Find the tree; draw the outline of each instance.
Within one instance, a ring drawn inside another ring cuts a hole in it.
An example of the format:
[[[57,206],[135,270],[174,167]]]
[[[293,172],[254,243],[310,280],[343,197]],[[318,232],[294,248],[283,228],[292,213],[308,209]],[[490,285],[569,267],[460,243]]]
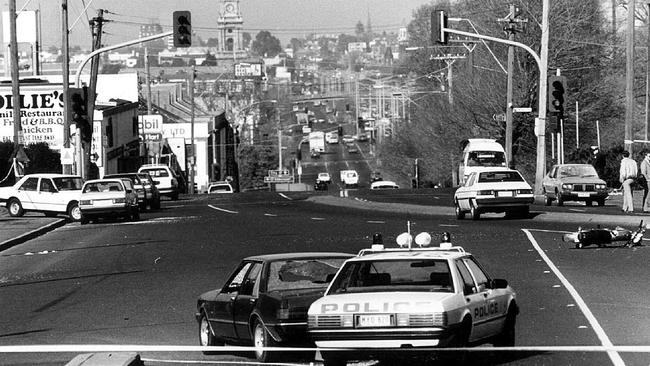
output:
[[[242,38],[243,42],[242,47],[246,48],[250,48],[251,46],[252,37],[250,33],[248,32],[243,32],[242,34]]]
[[[303,40],[296,38],[291,38],[290,43],[290,47],[293,49],[294,53],[303,48],[304,46]]]
[[[253,52],[260,56],[267,57],[273,57],[279,54],[282,50],[280,41],[269,32],[267,31],[260,31],[256,36],[251,48]]]
[[[355,34],[358,40],[359,39],[363,39],[365,36],[365,29],[363,23],[360,21],[358,21],[355,27]]]

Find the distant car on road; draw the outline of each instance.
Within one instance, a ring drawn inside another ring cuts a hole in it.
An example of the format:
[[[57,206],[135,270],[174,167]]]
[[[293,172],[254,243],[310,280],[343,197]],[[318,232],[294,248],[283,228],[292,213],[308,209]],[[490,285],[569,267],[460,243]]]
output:
[[[353,143],[355,141],[352,135],[343,135],[342,139],[343,143]]]
[[[331,177],[329,173],[325,172],[319,172],[317,178],[317,182],[319,181],[327,183],[331,183]]]
[[[328,183],[323,181],[316,181],[314,185],[314,190],[319,191],[327,191],[328,189]]]
[[[357,141],[361,142],[365,142],[369,140],[369,138],[367,134],[365,133],[360,133],[357,137]]]
[[[243,259],[222,287],[208,291],[198,297],[196,316],[199,326],[199,340],[201,346],[215,346],[227,343],[232,344],[253,345],[260,348],[255,351],[256,359],[261,362],[271,362],[280,358],[281,352],[274,352],[261,348],[291,345],[313,345],[307,336],[307,310],[312,302],[322,296],[331,279],[344,261],[355,256],[345,253],[313,252],[315,253],[288,253],[251,256]]]
[[[529,205],[534,202],[533,190],[517,170],[505,168],[500,170],[476,170],[470,173],[465,182],[454,192],[454,204],[457,219],[463,219],[468,211],[474,220],[478,220],[483,212],[505,212],[507,217],[512,217],[516,216],[525,217],[529,216]]]
[[[310,156],[312,159],[316,159],[320,158],[321,154],[318,150],[311,150],[310,155]]]
[[[49,173],[47,174],[32,174],[26,175],[16,182],[13,186],[0,188],[0,203],[3,203],[8,209],[10,216],[15,217],[23,216],[25,212],[39,212],[51,217],[61,214],[67,214],[72,221],[78,221],[82,218],[78,203],[81,192],[83,181],[81,177],[72,175],[58,174]]]
[[[348,153],[352,154],[356,154],[359,153],[359,150],[355,143],[347,143],[346,146]]]
[[[108,179],[100,179],[88,181],[84,184],[80,198],[79,205],[81,212],[81,225],[100,218],[107,218],[122,217],[127,220],[131,220],[136,221],[140,219],[138,195],[130,178],[110,178]]]
[[[207,191],[208,194],[223,194],[234,193],[233,187],[232,186],[229,182],[223,181],[217,181],[219,182],[214,182],[209,184]]]
[[[591,206],[595,201],[599,206],[603,206],[608,196],[608,189],[605,181],[600,179],[594,167],[589,164],[559,164],[552,167],[549,172],[542,180],[543,193],[545,197],[545,205],[550,206],[555,199],[560,207],[567,201],[583,201],[587,206]]]
[[[383,181],[376,181],[372,183],[371,182],[370,188],[371,190],[390,189],[399,189],[399,187],[395,182],[391,181],[381,180]]]

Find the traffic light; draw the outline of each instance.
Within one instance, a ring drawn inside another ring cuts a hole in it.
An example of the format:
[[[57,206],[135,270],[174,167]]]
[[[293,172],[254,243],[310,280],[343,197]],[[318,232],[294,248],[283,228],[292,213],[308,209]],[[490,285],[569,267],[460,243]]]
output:
[[[173,35],[174,47],[190,47],[192,42],[191,11],[173,11]]]
[[[92,130],[87,109],[87,87],[81,88],[69,88],[67,102],[67,108],[69,109],[72,122],[76,124],[76,127],[80,129],[81,133],[81,137],[83,141],[88,142],[92,141]]]
[[[444,31],[447,27],[447,21],[448,19],[444,11],[440,10],[434,10],[431,14],[431,39],[433,44],[441,44],[446,45],[448,42],[448,33]]]
[[[548,78],[548,112],[551,113],[563,114],[564,97],[565,91],[566,78],[563,76],[552,76]]]
[[[301,161],[302,159],[302,153],[300,147],[298,147],[298,149],[296,151],[296,160]]]

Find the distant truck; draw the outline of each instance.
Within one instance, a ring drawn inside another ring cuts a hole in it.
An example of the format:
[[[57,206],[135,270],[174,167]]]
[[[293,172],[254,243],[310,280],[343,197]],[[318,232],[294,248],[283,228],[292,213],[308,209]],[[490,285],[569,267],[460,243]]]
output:
[[[354,170],[341,170],[340,173],[340,179],[346,188],[349,187],[358,187],[359,178],[358,173]]]
[[[317,151],[321,153],[325,151],[325,132],[321,131],[313,131],[309,133],[309,145],[310,151]]]
[[[458,185],[463,184],[471,172],[479,170],[499,170],[508,167],[508,163],[503,146],[493,139],[466,139],[461,144],[463,150],[458,169]]]

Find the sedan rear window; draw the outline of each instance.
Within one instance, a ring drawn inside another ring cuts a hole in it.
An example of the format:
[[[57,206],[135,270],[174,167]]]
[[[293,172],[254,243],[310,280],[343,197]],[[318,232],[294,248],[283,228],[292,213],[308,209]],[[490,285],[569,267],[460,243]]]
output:
[[[155,177],[168,177],[169,175],[166,169],[146,169],[142,171],[144,171],[150,174],[150,176]]]
[[[342,264],[347,258],[321,258],[317,259],[307,259],[278,261],[272,262],[270,266],[270,272],[268,278],[268,291],[292,289],[305,288],[322,288],[328,285],[328,279],[334,275]]]
[[[479,183],[500,182],[523,182],[524,180],[522,176],[518,172],[514,171],[498,171],[494,172],[480,172],[478,181]]]

